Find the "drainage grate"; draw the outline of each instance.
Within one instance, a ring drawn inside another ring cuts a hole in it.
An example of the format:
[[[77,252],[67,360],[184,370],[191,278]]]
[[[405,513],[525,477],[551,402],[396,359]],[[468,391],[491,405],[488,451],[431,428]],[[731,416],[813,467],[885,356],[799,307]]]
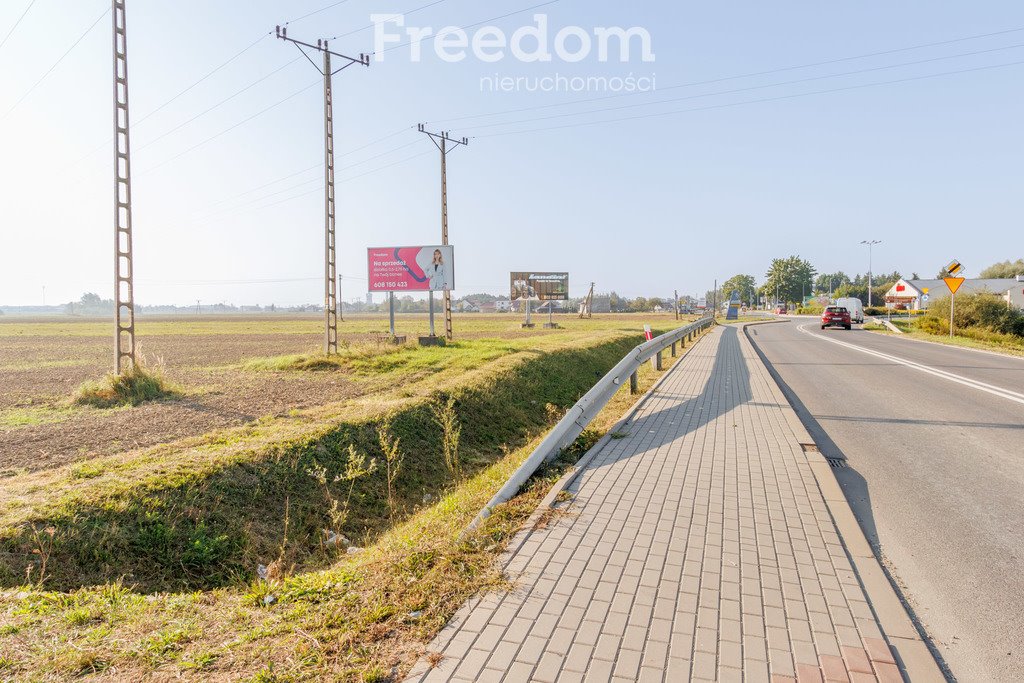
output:
[[[827,458],[827,461],[831,468],[837,469],[846,467],[846,463],[845,459],[835,458]]]

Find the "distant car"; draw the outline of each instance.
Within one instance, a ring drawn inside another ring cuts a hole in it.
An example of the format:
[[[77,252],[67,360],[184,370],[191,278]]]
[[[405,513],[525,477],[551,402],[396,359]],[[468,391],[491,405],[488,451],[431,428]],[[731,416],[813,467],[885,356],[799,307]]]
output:
[[[832,326],[840,326],[848,330],[852,329],[852,324],[850,312],[844,307],[838,306],[828,306],[822,314],[821,325],[821,329]]]
[[[784,315],[788,313],[787,306],[786,304],[778,304],[775,310],[775,314],[780,315]]]
[[[853,297],[840,298],[835,301],[835,305],[848,309],[851,316],[852,322],[860,324],[864,323],[864,309],[863,304],[859,298]]]

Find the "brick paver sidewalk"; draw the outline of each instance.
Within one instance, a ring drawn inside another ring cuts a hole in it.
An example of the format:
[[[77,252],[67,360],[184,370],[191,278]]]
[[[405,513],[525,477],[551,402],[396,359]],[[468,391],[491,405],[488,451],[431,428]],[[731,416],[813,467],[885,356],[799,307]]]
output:
[[[434,670],[421,661],[410,680],[534,681],[836,680],[902,680],[902,676],[842,542],[800,441],[807,440],[786,400],[739,328],[727,327],[714,330],[677,364],[624,429],[629,436],[608,441],[568,488],[575,500],[544,527],[523,532],[508,562],[508,572],[516,587],[509,593],[490,593],[467,604],[428,648],[445,656]]]

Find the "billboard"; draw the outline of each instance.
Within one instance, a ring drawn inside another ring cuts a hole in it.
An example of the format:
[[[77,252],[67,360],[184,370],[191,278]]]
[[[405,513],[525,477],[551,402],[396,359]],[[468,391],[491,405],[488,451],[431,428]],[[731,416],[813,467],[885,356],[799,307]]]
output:
[[[521,300],[560,301],[568,300],[568,272],[539,272],[529,271],[527,272],[510,272],[510,297],[512,301]]]
[[[449,245],[443,246],[428,246],[400,247],[381,247],[368,249],[368,292],[412,291],[432,291],[451,290],[455,289],[453,247]]]

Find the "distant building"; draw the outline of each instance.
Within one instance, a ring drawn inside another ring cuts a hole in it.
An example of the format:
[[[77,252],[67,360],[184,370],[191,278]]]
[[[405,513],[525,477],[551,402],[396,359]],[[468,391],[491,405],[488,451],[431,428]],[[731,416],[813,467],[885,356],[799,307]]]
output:
[[[1004,298],[1009,306],[1019,309],[1024,310],[1024,282],[1018,281],[1005,293]]]
[[[890,308],[900,307],[918,310],[926,308],[929,301],[949,294],[949,290],[943,279],[926,279],[910,280],[900,279],[884,296],[886,306]],[[957,294],[986,292],[1001,296],[1019,308],[1024,308],[1024,281],[1019,278],[985,279],[966,279]]]

